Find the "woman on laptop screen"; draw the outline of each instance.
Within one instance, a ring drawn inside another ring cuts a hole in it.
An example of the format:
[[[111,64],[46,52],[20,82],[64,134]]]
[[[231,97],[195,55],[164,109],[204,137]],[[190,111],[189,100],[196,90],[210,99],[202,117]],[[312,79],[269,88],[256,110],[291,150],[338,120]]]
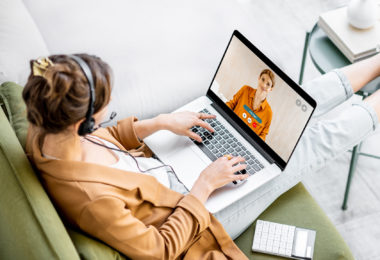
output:
[[[245,85],[234,95],[232,99],[225,104],[234,111],[251,129],[265,141],[266,136],[269,132],[270,125],[272,120],[272,110],[267,100],[267,96],[272,90],[275,84],[275,76],[273,72],[268,69],[264,69],[260,74],[258,79],[257,88],[255,89],[247,85]]]

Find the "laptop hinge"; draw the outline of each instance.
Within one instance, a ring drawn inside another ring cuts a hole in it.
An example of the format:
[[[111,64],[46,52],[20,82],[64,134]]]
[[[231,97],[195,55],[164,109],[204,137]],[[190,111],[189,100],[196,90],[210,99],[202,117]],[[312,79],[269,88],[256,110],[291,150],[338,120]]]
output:
[[[214,108],[238,131],[250,144],[254,146],[254,147],[270,164],[275,163],[278,165],[268,153],[256,143],[256,141],[251,137],[243,130],[241,128],[238,124],[231,119],[223,109],[214,102],[210,105]]]

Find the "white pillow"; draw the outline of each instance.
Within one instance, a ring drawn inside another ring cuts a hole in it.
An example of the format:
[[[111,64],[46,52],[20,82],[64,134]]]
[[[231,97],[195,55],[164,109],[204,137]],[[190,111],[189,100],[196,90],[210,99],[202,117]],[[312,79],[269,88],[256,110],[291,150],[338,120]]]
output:
[[[1,0],[0,3],[0,83],[7,81],[13,81],[21,85],[24,85],[30,72],[30,68],[29,61],[40,56],[45,56],[49,53],[45,43],[33,19],[25,7],[22,1],[18,0]]]
[[[84,52],[97,55],[110,64],[114,72],[114,86],[110,110],[115,110],[119,113],[117,119],[132,115],[142,118],[150,117],[162,112],[169,112],[200,96],[205,94],[231,35],[234,29],[242,29],[242,33],[251,31],[251,23],[235,0],[186,0],[182,1],[172,0],[154,0],[136,1],[114,0],[103,1],[93,0],[69,0],[63,1],[23,0],[39,28],[51,54]]]

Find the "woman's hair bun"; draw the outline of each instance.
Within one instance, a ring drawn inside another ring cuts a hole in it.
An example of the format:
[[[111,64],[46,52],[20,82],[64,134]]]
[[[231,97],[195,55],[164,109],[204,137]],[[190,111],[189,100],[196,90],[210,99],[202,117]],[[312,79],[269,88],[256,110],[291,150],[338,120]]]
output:
[[[58,133],[67,129],[67,127],[85,118],[89,104],[89,86],[86,77],[77,63],[67,55],[52,55],[47,58],[53,62],[43,69],[43,73],[36,75],[33,71],[34,60],[31,61],[31,73],[23,91],[23,98],[27,107],[27,118],[30,123],[40,128],[46,133]],[[98,57],[86,54],[75,54],[86,62],[91,70],[93,77],[95,92],[95,98],[94,109],[95,113],[99,111],[109,103],[111,92],[111,70],[109,66]]]

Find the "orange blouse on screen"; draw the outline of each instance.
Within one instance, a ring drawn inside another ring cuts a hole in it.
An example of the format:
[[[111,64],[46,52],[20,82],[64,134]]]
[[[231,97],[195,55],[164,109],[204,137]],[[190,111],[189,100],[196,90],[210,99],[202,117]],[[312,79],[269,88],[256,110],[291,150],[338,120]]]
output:
[[[253,107],[253,101],[257,90],[245,84],[233,97],[230,101],[226,102],[226,105],[234,111],[251,129],[265,141],[266,136],[269,132],[269,130],[272,118],[272,112],[271,108],[266,99],[262,102],[258,109],[254,110]],[[260,124],[243,106],[246,105],[263,121]]]

